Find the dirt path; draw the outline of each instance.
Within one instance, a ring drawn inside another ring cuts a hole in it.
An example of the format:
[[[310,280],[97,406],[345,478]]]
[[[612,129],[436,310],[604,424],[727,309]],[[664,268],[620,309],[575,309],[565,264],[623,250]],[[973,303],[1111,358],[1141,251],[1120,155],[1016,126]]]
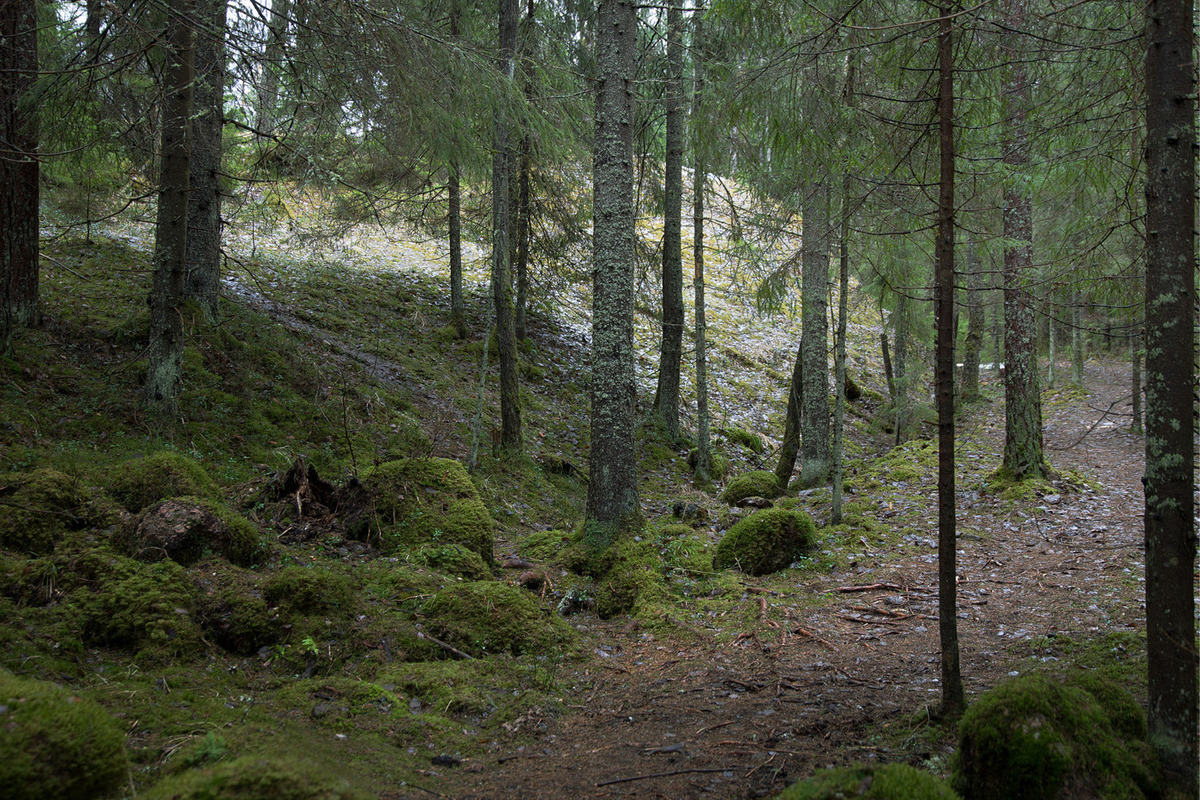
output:
[[[878,515],[902,528],[899,548],[877,554],[865,546],[849,570],[779,593],[747,592],[739,619],[713,619],[710,630],[672,634],[589,618],[579,623],[593,639],[594,658],[564,679],[566,714],[541,718],[533,713],[510,724],[512,740],[493,743],[493,755],[458,767],[431,769],[420,789],[404,786],[388,797],[523,798],[742,798],[768,795],[824,766],[874,759],[943,765],[947,747],[920,712],[940,701],[936,579],[936,486],[928,479],[905,494],[913,508],[881,508]],[[1083,473],[1095,486],[1016,504],[985,496],[970,487],[997,462],[1002,402],[992,402],[963,427],[959,506],[960,632],[967,694],[983,691],[1038,658],[1053,659],[1053,637],[1089,640],[1107,631],[1143,629],[1141,497],[1142,441],[1106,421],[1085,432],[1126,389],[1121,365],[1104,363],[1088,368],[1088,394],[1064,403],[1051,400],[1045,413],[1047,447],[1055,468]],[[839,593],[838,587],[884,584],[876,589]]]

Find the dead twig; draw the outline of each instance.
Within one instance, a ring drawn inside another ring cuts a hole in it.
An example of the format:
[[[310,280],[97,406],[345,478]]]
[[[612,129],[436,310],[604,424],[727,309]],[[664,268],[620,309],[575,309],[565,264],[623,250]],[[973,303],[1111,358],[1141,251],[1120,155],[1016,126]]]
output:
[[[715,768],[688,768],[663,772],[646,774],[614,779],[596,783],[595,787],[600,787],[623,783],[687,774],[712,773],[724,772],[745,769],[738,765],[737,767]]]
[[[467,660],[475,660],[474,657],[422,631],[417,631],[418,638],[428,639],[427,640],[442,648],[456,657]]]
[[[808,637],[826,646],[831,650],[836,652],[838,649],[825,639],[802,627],[797,627],[792,630],[792,634],[795,634]]]
[[[903,586],[892,583],[877,583],[873,584],[836,587],[836,591],[843,593],[847,593],[886,590],[890,591],[934,593],[938,590],[934,588],[919,586]]]

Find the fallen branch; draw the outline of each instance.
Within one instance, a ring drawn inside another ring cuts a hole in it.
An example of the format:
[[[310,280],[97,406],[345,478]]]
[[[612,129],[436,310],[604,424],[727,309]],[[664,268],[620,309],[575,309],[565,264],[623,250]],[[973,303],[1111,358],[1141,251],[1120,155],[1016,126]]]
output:
[[[646,774],[614,779],[596,783],[595,787],[600,787],[622,783],[687,774],[708,773],[717,773],[745,769],[739,766],[737,767],[715,768],[688,768],[656,773]]]
[[[843,593],[874,591],[883,590],[905,592],[916,592],[933,593],[937,590],[929,587],[913,586],[906,587],[891,583],[877,583],[873,584],[836,587],[836,591]]]
[[[797,627],[792,630],[792,633],[808,637],[826,646],[831,650],[836,652],[837,648],[825,639],[802,627]]]
[[[663,620],[689,631],[704,639],[711,639],[711,634],[701,629],[695,627],[681,620],[675,618],[668,614],[663,613]]]
[[[442,648],[456,657],[467,660],[475,660],[474,657],[422,631],[417,632],[418,637],[429,641]]]

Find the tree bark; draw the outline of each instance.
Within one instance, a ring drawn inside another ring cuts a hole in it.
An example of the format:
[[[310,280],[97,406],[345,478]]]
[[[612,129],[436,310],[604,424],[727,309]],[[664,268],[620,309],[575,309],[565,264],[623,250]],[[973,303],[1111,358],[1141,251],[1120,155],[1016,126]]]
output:
[[[663,316],[659,371],[654,407],[663,420],[668,438],[672,441],[678,439],[680,430],[679,411],[684,316],[682,258],[682,168],[684,144],[683,85],[682,0],[670,0],[667,12],[667,50],[668,76],[664,99],[666,152],[664,186],[664,227],[662,253],[662,308]]]
[[[694,292],[697,425],[697,461],[694,474],[697,482],[703,484],[711,480],[710,425],[708,403],[708,394],[704,255],[704,195],[706,187],[706,166],[703,135],[704,123],[704,69],[702,52],[703,40],[703,10],[693,11],[694,21],[693,48],[694,87],[693,102],[693,156],[694,160],[692,221],[693,227]]]
[[[967,312],[967,327],[958,395],[963,402],[970,402],[979,398],[979,380],[980,358],[984,335],[985,319],[982,292],[981,266],[976,243],[972,235],[966,234],[965,258],[968,285]]]
[[[1200,660],[1197,655],[1194,584],[1197,545],[1193,512],[1195,429],[1193,399],[1196,385],[1195,350],[1195,193],[1196,147],[1193,0],[1149,0],[1145,6],[1146,36],[1145,76],[1147,101],[1146,162],[1146,469],[1144,477],[1145,508],[1147,645],[1149,682],[1148,737],[1158,754],[1166,776],[1181,790],[1182,797],[1200,794],[1197,695]]]
[[[804,372],[804,348],[803,341],[797,346],[797,354],[789,386],[788,401],[783,436],[781,441],[779,459],[774,473],[781,488],[787,488],[791,480],[800,448],[801,424],[804,407],[802,403],[802,392]]]
[[[182,307],[187,258],[188,202],[190,179],[190,122],[193,106],[194,52],[194,3],[190,0],[175,0],[169,10],[165,54],[167,88],[162,117],[162,151],[159,180],[153,281],[148,300],[150,315],[147,376],[143,389],[143,400],[148,407],[173,415],[177,405],[184,341]]]
[[[936,265],[935,297],[937,332],[936,367],[939,455],[938,487],[939,515],[938,559],[939,569],[939,624],[941,651],[942,702],[939,711],[940,716],[957,719],[965,708],[957,626],[956,510],[955,483],[954,352],[956,335],[954,299],[955,176],[954,129],[954,73],[951,7],[943,6],[939,23],[939,50],[940,84],[939,97],[940,177]]]
[[[292,0],[273,0],[268,12],[267,27],[267,40],[265,46],[256,89],[256,106],[255,110],[257,129],[265,134],[272,135],[276,132],[279,76],[282,72],[292,9]]]
[[[461,197],[459,157],[456,152],[450,156],[447,166],[447,200],[451,295],[451,323],[458,339],[466,339],[469,333],[465,317],[465,304],[463,294],[462,250],[461,239]],[[461,7],[458,0],[451,0],[449,16],[449,34],[452,41],[456,41],[459,35]]]
[[[831,463],[830,437],[828,339],[829,245],[829,189],[823,181],[811,185],[805,205],[802,223],[802,334],[801,347],[804,364],[801,394],[801,466],[800,485],[807,488],[823,484],[828,480]]]
[[[496,318],[499,363],[500,367],[501,450],[517,453],[524,447],[520,413],[518,369],[513,300],[512,296],[511,249],[512,214],[509,182],[513,157],[507,111],[501,106],[496,110],[494,119],[495,151],[493,166],[493,220],[492,287]],[[500,71],[507,82],[513,82],[519,6],[517,0],[501,0],[499,10]]]
[[[1031,286],[1033,272],[1032,251],[1032,205],[1026,178],[1031,167],[1027,118],[1030,105],[1030,89],[1022,54],[1016,50],[1016,41],[1025,26],[1026,16],[1025,0],[1005,0],[1004,11],[1010,32],[1003,38],[1007,59],[1003,98],[1003,160],[1010,174],[1004,190],[1003,234],[1007,242],[1004,253],[1005,357],[1005,402],[1006,418],[1003,466],[1014,480],[1043,478],[1048,471],[1044,460],[1041,405],[1036,353],[1036,327]]]
[[[195,57],[194,113],[191,125],[190,189],[188,197],[187,270],[184,296],[197,300],[208,322],[216,320],[220,288],[221,242],[221,202],[220,175],[222,152],[225,62],[225,39],[227,0],[198,0]]]
[[[5,41],[0,50],[0,221],[0,347],[0,354],[11,354],[13,333],[17,327],[38,325],[40,321],[39,286],[39,231],[40,171],[37,156],[39,137],[36,104],[32,96],[38,65],[37,2],[33,0],[12,0],[0,5],[0,36]]]
[[[632,0],[601,0],[598,8],[595,58],[598,70],[593,167],[593,361],[591,395],[591,454],[584,540],[592,550],[605,550],[621,537],[641,527],[634,439],[636,402],[633,336],[634,263],[633,166],[633,128],[632,105],[637,16]]]

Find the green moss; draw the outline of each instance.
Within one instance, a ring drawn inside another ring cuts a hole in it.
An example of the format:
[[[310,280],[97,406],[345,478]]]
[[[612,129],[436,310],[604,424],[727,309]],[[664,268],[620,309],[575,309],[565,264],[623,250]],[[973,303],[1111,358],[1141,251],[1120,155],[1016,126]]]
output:
[[[493,522],[463,465],[451,459],[431,458],[427,459],[403,459],[382,464],[365,474],[363,480],[373,500],[374,510],[369,523],[369,535],[378,540],[385,551],[414,547],[428,543],[451,543],[463,545],[476,552],[490,566],[493,560]]]
[[[68,532],[109,526],[117,521],[120,512],[102,494],[85,486],[81,480],[52,469],[39,469],[32,472],[13,474],[0,479],[0,547],[22,553],[37,555],[51,552]]]
[[[725,436],[728,441],[742,445],[747,449],[756,454],[762,454],[765,449],[765,445],[761,436],[757,434],[738,427],[729,427],[721,429],[721,433]]]
[[[525,654],[542,654],[561,650],[573,639],[573,633],[566,623],[543,608],[529,592],[497,582],[479,581],[453,585],[436,593],[423,604],[421,612],[425,617],[424,624],[432,635],[473,656],[480,657],[496,653]]]
[[[292,565],[283,569],[265,583],[263,591],[265,599],[270,603],[284,605],[293,610],[307,613],[345,609],[351,605],[354,594],[349,576],[334,569],[331,565],[302,567]]]
[[[748,497],[763,497],[769,499],[777,497],[781,494],[781,488],[774,473],[763,470],[755,470],[733,478],[719,497],[721,501],[729,505],[733,505]]]
[[[597,613],[602,619],[628,613],[653,616],[655,609],[668,601],[669,595],[663,573],[665,566],[659,551],[650,540],[638,540],[642,537],[625,536],[621,538],[611,547],[593,557],[589,570],[595,579],[594,599]]]
[[[73,580],[84,583],[69,594],[69,603],[78,613],[84,640],[96,643],[128,647],[135,650],[156,650],[177,654],[196,649],[200,643],[199,627],[193,619],[194,595],[183,568],[171,560],[146,565],[129,558],[97,549],[80,555],[75,564],[82,574],[73,575]],[[89,573],[93,576],[90,580],[82,576]]]
[[[720,481],[724,480],[728,473],[729,465],[728,459],[721,453],[714,450],[710,450],[710,455],[709,476],[712,481]],[[687,462],[690,469],[695,470],[697,466],[699,458],[698,450],[693,449],[688,452]]]
[[[565,549],[578,541],[579,535],[559,530],[530,532],[518,544],[518,553],[525,558],[540,563],[559,563],[559,559]]]
[[[98,705],[54,684],[20,678],[0,669],[0,787],[6,797],[23,800],[85,800],[106,796],[117,791],[125,781],[128,769],[122,727]]]
[[[984,800],[1019,797],[1034,800],[1064,797],[1142,798],[1152,793],[1153,779],[1146,765],[1147,749],[1136,740],[1121,740],[1102,706],[1090,692],[1035,674],[1012,679],[981,696],[968,710],[961,721],[954,786],[967,800]]]
[[[409,556],[412,562],[426,565],[436,570],[470,580],[482,580],[491,577],[491,570],[477,552],[457,543],[430,543],[417,549]]]
[[[784,508],[772,508],[759,511],[735,524],[719,542],[713,557],[713,564],[716,569],[737,568],[750,575],[763,575],[783,569],[812,549],[815,543],[815,527],[810,517],[803,512]]]
[[[189,496],[216,498],[218,491],[216,483],[199,463],[174,451],[163,451],[152,455],[123,462],[109,472],[111,476],[107,488],[112,497],[128,510],[136,513],[156,502],[174,497]]]
[[[331,774],[308,758],[294,758],[248,756],[232,761],[190,770],[162,781],[147,792],[140,795],[145,800],[299,800],[367,800],[369,795],[354,788],[344,779]]]
[[[873,478],[885,483],[906,482],[914,482],[936,474],[938,454],[936,443],[930,440],[912,440],[892,448],[886,453],[867,461],[864,466],[869,481]]]
[[[777,800],[843,800],[851,797],[866,800],[957,800],[958,796],[945,782],[929,773],[903,763],[859,765],[822,770],[807,779],[795,783],[778,796]]]

